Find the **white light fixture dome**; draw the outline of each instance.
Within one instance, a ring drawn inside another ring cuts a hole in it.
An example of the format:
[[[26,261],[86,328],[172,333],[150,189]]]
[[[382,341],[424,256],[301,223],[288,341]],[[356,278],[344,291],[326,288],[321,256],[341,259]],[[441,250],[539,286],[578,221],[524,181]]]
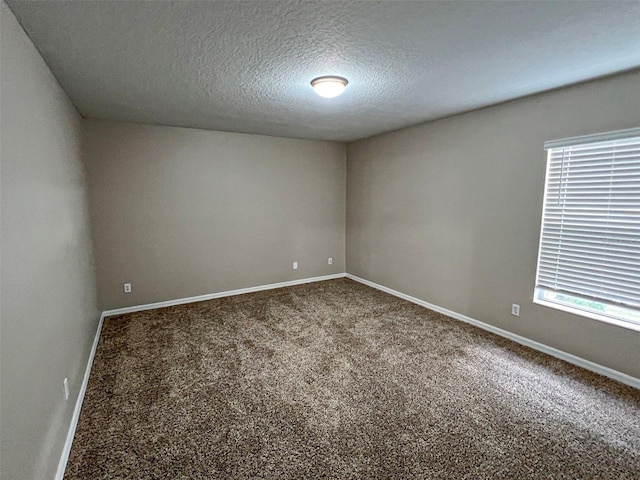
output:
[[[326,98],[332,98],[342,94],[348,83],[346,78],[335,76],[324,76],[316,78],[311,81],[311,84],[317,94]]]

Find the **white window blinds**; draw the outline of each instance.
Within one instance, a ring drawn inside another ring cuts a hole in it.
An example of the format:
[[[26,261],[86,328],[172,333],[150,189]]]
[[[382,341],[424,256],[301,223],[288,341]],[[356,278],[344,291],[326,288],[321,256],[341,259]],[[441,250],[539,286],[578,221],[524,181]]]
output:
[[[640,128],[622,132],[545,143],[548,150],[546,183],[536,285],[536,297],[640,325]]]

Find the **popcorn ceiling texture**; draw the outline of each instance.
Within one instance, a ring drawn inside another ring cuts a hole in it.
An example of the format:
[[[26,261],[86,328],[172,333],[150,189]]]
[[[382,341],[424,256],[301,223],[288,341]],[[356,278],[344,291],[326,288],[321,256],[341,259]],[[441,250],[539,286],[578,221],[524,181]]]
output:
[[[341,279],[113,317],[105,320],[66,474],[66,479],[157,478],[194,479],[322,479],[633,479],[640,470],[640,392],[554,358],[347,279]]]
[[[581,2],[578,9],[574,1],[465,2],[351,1],[39,1],[7,0],[9,4],[83,117],[304,138],[349,141],[429,120],[639,66],[640,4],[636,1]],[[331,73],[349,78],[349,86],[343,95],[330,101],[316,96],[308,83],[315,77]]]

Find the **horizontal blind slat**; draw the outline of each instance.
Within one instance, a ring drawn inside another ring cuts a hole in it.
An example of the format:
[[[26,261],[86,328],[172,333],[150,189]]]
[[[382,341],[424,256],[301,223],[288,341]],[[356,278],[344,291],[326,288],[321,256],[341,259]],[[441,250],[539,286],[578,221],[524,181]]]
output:
[[[540,260],[547,259],[555,259],[561,255],[565,258],[581,262],[586,264],[597,265],[604,263],[625,271],[629,270],[637,272],[640,267],[640,256],[636,251],[631,255],[635,256],[630,258],[626,252],[617,253],[609,252],[603,253],[576,248],[572,248],[574,245],[564,245],[560,248],[553,245],[550,246],[546,243],[541,247]]]
[[[552,258],[542,258],[540,262],[541,268],[551,273],[559,269],[572,273],[581,273],[592,278],[597,278],[602,277],[606,279],[615,276],[618,284],[631,287],[635,285],[640,289],[640,274],[636,273],[631,270],[617,269],[607,268],[603,265],[592,264],[587,262],[573,262],[564,260],[556,260]]]
[[[614,167],[616,172],[632,172],[638,169],[640,165],[640,155],[638,158],[626,159],[623,162],[616,158],[615,167],[614,164],[603,164],[600,162],[591,162],[587,164],[573,165],[575,164],[567,165],[562,162],[550,166],[549,171],[549,179],[564,174],[566,169],[573,175],[598,173],[605,172],[611,172]]]
[[[606,266],[599,263],[599,262],[588,259],[582,259],[579,257],[570,257],[566,256],[561,258],[551,255],[546,255],[540,257],[540,264],[545,264],[550,267],[566,269],[568,270],[582,266],[589,269],[594,270],[594,276],[601,272],[614,270],[615,274],[621,279],[632,278],[640,279],[640,275],[638,275],[638,261],[634,264],[630,263],[621,263],[613,261],[607,262]]]

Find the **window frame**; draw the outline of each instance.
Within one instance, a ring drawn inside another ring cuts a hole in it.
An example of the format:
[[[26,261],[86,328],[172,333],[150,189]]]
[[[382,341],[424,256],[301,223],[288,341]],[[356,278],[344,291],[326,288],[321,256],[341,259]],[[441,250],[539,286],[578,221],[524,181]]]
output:
[[[575,146],[631,138],[640,137],[640,127],[618,131],[554,140],[545,142],[544,147],[547,153],[544,183],[543,205],[540,223],[538,252],[536,264],[536,274],[534,288],[533,302],[537,304],[621,327],[631,330],[640,332],[640,309],[630,308],[602,299],[593,298],[577,293],[561,292],[538,285],[539,281],[546,213],[551,162],[551,150],[571,146]],[[588,303],[597,304],[602,307],[602,314],[587,307],[581,308],[570,304],[574,300]],[[606,312],[607,308],[622,311],[627,314],[627,317]],[[554,298],[560,296],[571,299],[563,301]],[[637,319],[628,317],[637,317]]]

